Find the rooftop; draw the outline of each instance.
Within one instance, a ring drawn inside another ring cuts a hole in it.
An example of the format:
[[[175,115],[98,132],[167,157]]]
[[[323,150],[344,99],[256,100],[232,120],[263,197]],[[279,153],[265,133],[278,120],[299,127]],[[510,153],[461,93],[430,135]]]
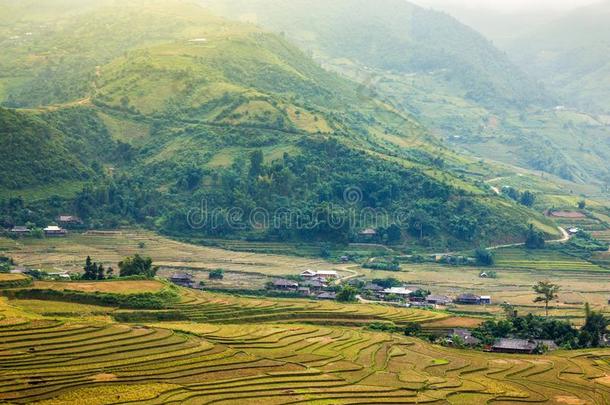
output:
[[[502,339],[498,339],[493,346],[493,349],[509,350],[530,351],[534,351],[539,345],[543,345],[547,346],[551,350],[555,350],[558,348],[554,341],[550,340],[534,340],[520,339],[504,338]]]
[[[273,281],[273,285],[277,287],[297,287],[300,285],[297,283],[289,280],[283,279],[278,279]]]
[[[191,281],[193,278],[193,276],[189,274],[174,274],[171,278],[171,280],[186,280]]]
[[[384,295],[385,294],[404,295],[410,295],[414,291],[403,287],[393,287],[388,289],[383,290]]]

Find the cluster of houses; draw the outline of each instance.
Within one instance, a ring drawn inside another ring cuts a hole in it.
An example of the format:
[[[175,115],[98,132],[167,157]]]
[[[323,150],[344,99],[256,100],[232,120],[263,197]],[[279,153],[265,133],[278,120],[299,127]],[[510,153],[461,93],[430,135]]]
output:
[[[409,303],[410,307],[428,307],[432,308],[437,307],[447,306],[451,304],[470,305],[488,305],[492,304],[492,297],[487,295],[481,296],[468,293],[460,295],[454,298],[443,295],[439,295],[433,294],[425,296],[417,294],[417,290],[401,287],[384,288],[374,283],[367,283],[362,289],[367,296],[383,301],[392,301],[401,300]]]
[[[42,230],[45,237],[64,237],[68,234],[66,228],[74,227],[83,225],[83,222],[77,217],[69,215],[60,215],[57,219],[58,225],[50,225]],[[7,232],[11,234],[18,237],[26,237],[32,235],[32,229],[26,226],[15,226]]]
[[[331,283],[339,278],[339,274],[335,271],[330,271],[322,270],[320,271],[306,270],[299,275],[304,281],[297,282],[292,280],[282,279],[277,279],[270,283],[269,288],[275,291],[299,294],[304,297],[313,297],[320,300],[332,300],[336,299],[336,292],[332,291]]]
[[[50,225],[43,229],[43,232],[46,237],[65,237],[67,234],[67,230],[59,226],[54,225]],[[20,237],[26,237],[32,235],[32,230],[26,226],[16,226],[9,230],[10,234]]]

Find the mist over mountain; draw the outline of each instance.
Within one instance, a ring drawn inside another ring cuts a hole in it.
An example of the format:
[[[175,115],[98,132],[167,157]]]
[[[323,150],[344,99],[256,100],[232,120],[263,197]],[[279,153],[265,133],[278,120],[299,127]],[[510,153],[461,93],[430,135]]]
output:
[[[440,77],[461,87],[469,98],[488,103],[508,102],[513,103],[527,103],[545,99],[544,91],[522,73],[484,37],[447,14],[425,9],[402,0],[386,0],[382,2],[371,2],[363,0],[341,0],[330,3],[319,0],[310,1],[300,0],[295,1],[267,0],[227,2],[220,0],[205,0],[204,4],[227,16],[256,23],[282,33],[305,49],[333,58],[348,58],[370,67],[405,73],[427,73],[433,71],[440,73]]]
[[[610,51],[610,1],[603,2],[569,12],[556,20],[536,28],[514,40],[508,48],[509,53],[524,70],[561,94],[565,105],[595,112],[610,113],[610,62],[608,58]]]

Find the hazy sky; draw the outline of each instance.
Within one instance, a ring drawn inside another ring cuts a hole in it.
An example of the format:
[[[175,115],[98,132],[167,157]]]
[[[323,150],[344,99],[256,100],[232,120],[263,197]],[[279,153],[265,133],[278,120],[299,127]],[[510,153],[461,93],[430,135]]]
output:
[[[416,4],[440,7],[479,8],[484,8],[496,11],[515,13],[526,12],[538,12],[546,10],[553,11],[563,11],[592,4],[602,0],[413,0]]]

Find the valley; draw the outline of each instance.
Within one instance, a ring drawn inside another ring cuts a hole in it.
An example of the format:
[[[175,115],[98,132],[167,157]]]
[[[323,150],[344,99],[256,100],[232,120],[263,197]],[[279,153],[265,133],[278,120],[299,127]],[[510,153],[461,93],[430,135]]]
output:
[[[446,405],[495,404],[604,405],[610,403],[610,133],[607,2],[522,17],[540,24],[530,27],[510,16],[477,10],[501,20],[494,32],[516,26],[497,43],[450,14],[403,0],[233,0],[23,0],[0,0],[0,301],[0,403],[60,405],[145,404],[433,404]]]

